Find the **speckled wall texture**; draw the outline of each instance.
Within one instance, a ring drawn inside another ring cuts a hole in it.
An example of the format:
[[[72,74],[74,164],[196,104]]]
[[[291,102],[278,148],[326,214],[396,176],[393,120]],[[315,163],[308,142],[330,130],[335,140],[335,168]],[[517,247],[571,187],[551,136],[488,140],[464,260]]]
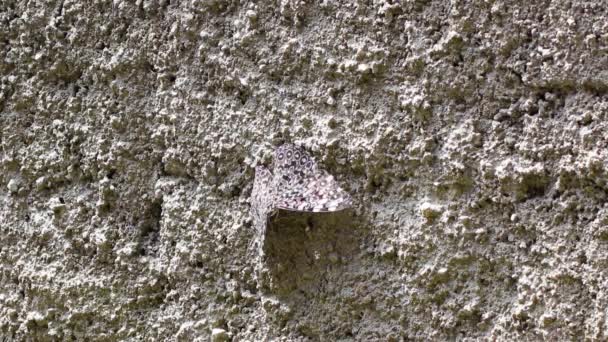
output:
[[[260,341],[543,340],[608,340],[608,6],[602,1],[443,1],[421,0],[386,1],[118,0],[57,1],[1,0],[0,5],[0,339],[11,341]],[[306,149],[354,198],[354,210],[337,215],[295,213],[272,215],[264,246],[266,258],[258,257],[249,205],[255,165],[270,165],[275,146],[292,142]]]

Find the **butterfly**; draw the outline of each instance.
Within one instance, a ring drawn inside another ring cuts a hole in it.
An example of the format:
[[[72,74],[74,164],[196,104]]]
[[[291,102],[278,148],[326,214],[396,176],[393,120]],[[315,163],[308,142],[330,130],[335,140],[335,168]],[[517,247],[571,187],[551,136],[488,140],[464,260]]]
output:
[[[352,199],[349,194],[340,187],[332,175],[319,168],[313,157],[303,149],[293,144],[284,144],[275,150],[271,170],[261,166],[255,168],[255,178],[251,196],[251,205],[254,222],[257,227],[265,227],[268,214],[272,211],[278,209],[305,212],[333,212],[343,210],[352,207]]]

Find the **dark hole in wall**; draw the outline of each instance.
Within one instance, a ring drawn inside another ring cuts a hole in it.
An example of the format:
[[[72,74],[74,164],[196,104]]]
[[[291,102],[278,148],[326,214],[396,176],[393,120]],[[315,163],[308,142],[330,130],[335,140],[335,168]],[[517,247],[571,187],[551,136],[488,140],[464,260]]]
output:
[[[140,230],[140,243],[139,254],[142,255],[155,254],[157,247],[159,238],[160,222],[162,215],[162,199],[159,199],[152,202],[144,214],[144,220]]]
[[[111,169],[108,171],[107,178],[109,179],[113,179],[114,175],[116,174],[116,170],[115,169]]]

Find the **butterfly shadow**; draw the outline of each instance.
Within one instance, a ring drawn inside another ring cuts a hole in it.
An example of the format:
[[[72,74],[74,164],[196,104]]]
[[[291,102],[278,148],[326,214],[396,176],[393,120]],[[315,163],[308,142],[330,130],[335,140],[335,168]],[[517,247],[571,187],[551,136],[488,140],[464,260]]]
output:
[[[340,271],[359,251],[360,236],[357,221],[352,209],[324,213],[290,211],[278,209],[269,215],[265,234],[261,238],[261,261],[258,266],[259,270],[258,285],[261,292],[287,299],[294,296],[314,296],[321,291],[328,278],[335,278],[330,274]]]

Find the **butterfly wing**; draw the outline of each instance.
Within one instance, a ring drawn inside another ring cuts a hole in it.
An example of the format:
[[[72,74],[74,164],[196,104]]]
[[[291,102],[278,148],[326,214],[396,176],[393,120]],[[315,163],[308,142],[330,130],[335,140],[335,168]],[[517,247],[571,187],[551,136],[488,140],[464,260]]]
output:
[[[292,144],[285,144],[276,149],[274,156],[273,169],[275,177],[275,181],[280,181],[276,176],[281,176],[283,183],[293,181],[297,182],[300,179],[312,175],[317,168],[316,164],[312,157],[304,150]]]
[[[273,208],[293,211],[316,212],[331,212],[346,209],[352,207],[352,198],[337,183],[333,176],[318,168],[316,163],[310,155],[301,148],[291,144],[286,144],[281,146],[275,151],[273,163],[273,172],[261,166],[255,168],[255,178],[251,196],[251,209],[254,222],[257,230],[263,233],[266,227],[266,221],[269,213]]]
[[[307,152],[293,144],[287,144],[278,148],[275,153],[273,182],[276,192],[273,207],[286,210],[316,212],[328,212],[346,209],[352,205],[352,201],[349,195],[339,187],[333,176],[318,168],[315,162]]]
[[[317,212],[331,212],[346,209],[352,206],[352,199],[338,184],[334,177],[326,172],[319,170],[307,183],[307,188],[306,197],[308,197],[312,208],[310,211]]]
[[[266,224],[267,215],[274,201],[274,195],[272,175],[270,171],[264,167],[258,166],[255,170],[255,178],[251,196],[251,211],[256,229],[262,232],[265,228]]]
[[[318,212],[331,212],[346,209],[352,206],[352,201],[349,195],[342,189],[338,185],[332,176],[324,172],[320,172],[310,177],[303,178],[301,183],[296,186],[286,190],[277,192],[277,199],[273,207],[281,209],[295,211]]]

